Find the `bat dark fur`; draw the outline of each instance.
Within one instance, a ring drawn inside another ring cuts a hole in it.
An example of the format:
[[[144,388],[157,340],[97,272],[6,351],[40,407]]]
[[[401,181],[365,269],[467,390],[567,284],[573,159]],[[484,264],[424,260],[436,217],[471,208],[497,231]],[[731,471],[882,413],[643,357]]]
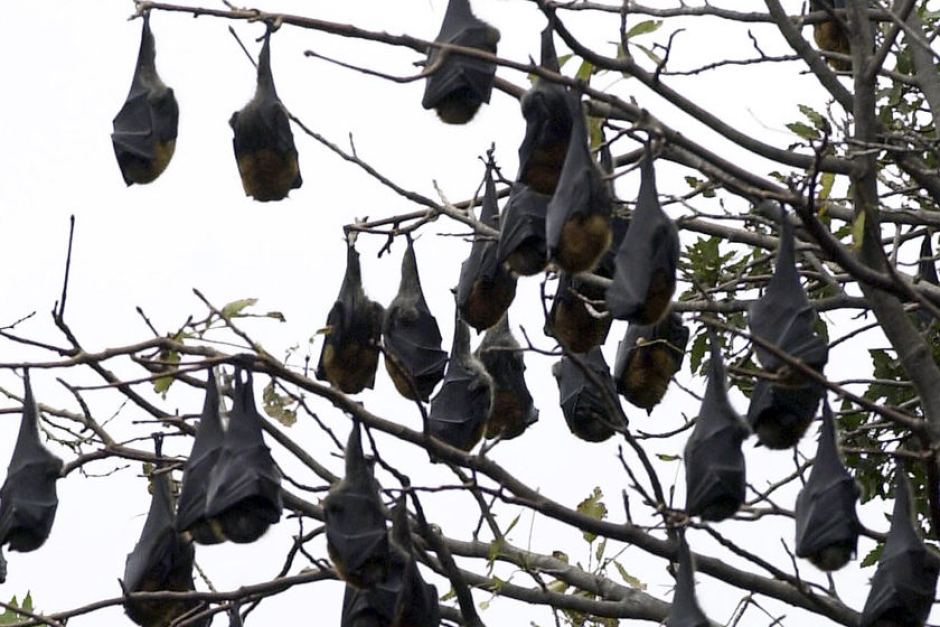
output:
[[[677,229],[675,225],[662,210],[658,198],[651,150],[647,148],[641,167],[641,181],[636,208],[633,213],[627,233],[617,251],[613,281],[606,291],[606,299],[609,311],[616,319],[625,319],[635,324],[648,325],[656,323],[667,313],[676,284],[676,273],[680,249]]]
[[[398,392],[408,399],[427,401],[434,388],[443,377],[448,355],[441,348],[442,338],[437,321],[431,313],[423,295],[412,241],[409,239],[402,263],[399,291],[385,313],[383,324],[386,368]]]
[[[23,412],[18,435],[5,480],[0,490],[0,546],[6,544],[10,550],[24,552],[36,550],[46,541],[53,525],[58,504],[56,484],[63,467],[63,462],[44,447],[40,439],[39,430],[39,411],[32,392],[28,371],[24,371],[24,387]]]
[[[144,12],[140,47],[132,84],[125,102],[113,121],[112,145],[126,185],[151,183],[165,170],[173,155],[177,136],[179,109],[172,89],[166,86],[158,75],[155,65],[155,43],[149,27],[149,12]]]
[[[471,450],[481,439],[493,405],[493,383],[482,363],[470,353],[469,327],[459,317],[455,322],[454,336],[450,358],[442,386],[431,402],[428,421],[428,428],[431,435],[457,448],[467,451]]]
[[[426,68],[436,68],[427,80],[422,105],[426,109],[434,109],[442,121],[449,124],[465,124],[474,117],[482,104],[489,101],[496,69],[493,63],[457,54],[433,47],[429,54]],[[468,0],[450,0],[438,35],[434,42],[473,48],[496,54],[500,34],[498,30],[473,15]]]
[[[462,318],[472,327],[479,332],[489,328],[498,322],[513,301],[516,291],[516,279],[498,259],[498,241],[479,238],[473,242],[470,255],[462,264],[456,294],[458,309]],[[488,163],[485,178],[485,189],[480,218],[481,222],[495,229],[499,229],[499,212],[497,202],[495,185],[492,175],[492,164]]]
[[[848,35],[836,20],[828,20],[814,25],[813,30],[814,40],[821,50],[845,54],[852,54]],[[834,59],[830,58],[826,60],[832,68],[839,71],[851,71],[852,67],[851,60]],[[810,0],[810,11],[825,11],[824,3],[818,0]],[[830,4],[832,9],[846,9],[845,0],[831,0],[825,4]]]
[[[252,100],[239,111],[232,114],[229,123],[234,132],[233,147],[245,194],[259,201],[275,201],[284,199],[291,189],[299,188],[303,183],[299,170],[298,159],[287,111],[277,95],[270,66],[270,28],[265,36],[258,63],[256,92]]]
[[[614,376],[619,392],[632,404],[649,412],[661,401],[674,375],[680,370],[689,336],[689,329],[683,325],[680,314],[672,312],[656,324],[647,326],[630,324],[624,338],[618,347]]]
[[[516,275],[531,276],[542,272],[547,264],[546,223],[546,212],[550,197],[539,193],[521,183],[514,183],[502,217],[498,250],[498,260],[506,264]]]
[[[348,395],[373,387],[378,361],[383,315],[383,307],[368,299],[362,287],[360,264],[358,254],[350,243],[347,250],[347,262],[346,273],[338,297],[328,315],[325,339],[316,374],[318,379],[327,381]]]
[[[177,527],[180,532],[188,532],[198,544],[216,544],[224,541],[225,537],[218,524],[214,525],[205,516],[206,497],[209,478],[221,451],[224,435],[220,412],[220,401],[214,373],[211,369],[207,378],[206,395],[197,432],[190,455],[184,467],[177,509]]]
[[[338,573],[349,584],[358,588],[368,588],[385,579],[388,570],[389,552],[385,520],[378,494],[378,485],[374,478],[371,465],[364,457],[359,424],[355,422],[348,439],[345,451],[345,477],[332,486],[323,503],[325,518],[328,553]]]
[[[508,313],[498,323],[487,331],[477,351],[477,356],[492,379],[494,392],[493,405],[486,426],[485,435],[489,440],[498,436],[505,440],[513,439],[521,435],[529,426],[537,421],[539,413],[535,407],[524,378],[525,364],[521,347],[511,333],[508,320]]]
[[[698,604],[695,592],[694,574],[695,570],[693,561],[683,533],[679,535],[678,562],[678,572],[676,576],[676,588],[669,614],[665,622],[666,627],[709,627],[710,622]]]
[[[580,439],[591,442],[599,442],[607,439],[615,433],[614,425],[622,424],[619,415],[611,415],[608,403],[618,403],[616,390],[607,364],[599,347],[594,347],[587,354],[576,355],[600,382],[603,389],[599,389],[571,357],[565,356],[551,368],[558,385],[562,412],[569,430]]]
[[[709,332],[711,355],[707,385],[695,426],[685,446],[684,455],[687,491],[685,508],[689,516],[698,516],[707,521],[720,521],[730,517],[736,513],[745,499],[746,483],[745,459],[741,449],[742,443],[749,433],[748,428],[731,406],[727,394],[726,374],[716,334]]]
[[[517,180],[539,193],[551,196],[555,192],[566,156],[572,129],[572,112],[566,97],[567,89],[549,81],[536,79],[535,86],[524,94],[520,102],[523,116],[526,121],[526,133],[519,150],[519,172]],[[548,25],[541,33],[541,67],[556,73],[560,70],[553,42],[553,26],[551,18]]]
[[[227,540],[238,543],[251,543],[261,537],[269,527],[280,519],[282,507],[280,474],[263,439],[261,424],[263,419],[257,412],[254,400],[251,372],[244,372],[236,368],[233,408],[229,414],[229,422],[218,458],[210,476],[206,499],[206,518],[219,527]]]
[[[150,509],[138,542],[127,558],[122,585],[124,592],[191,591],[195,589],[192,577],[194,550],[192,544],[176,531],[175,517],[168,472],[161,472],[152,477],[152,495]],[[131,620],[142,627],[168,627],[176,618],[194,609],[200,603],[190,600],[165,600],[137,601],[129,600],[124,603],[125,612]],[[203,626],[208,625],[212,618],[206,618],[196,624]]]

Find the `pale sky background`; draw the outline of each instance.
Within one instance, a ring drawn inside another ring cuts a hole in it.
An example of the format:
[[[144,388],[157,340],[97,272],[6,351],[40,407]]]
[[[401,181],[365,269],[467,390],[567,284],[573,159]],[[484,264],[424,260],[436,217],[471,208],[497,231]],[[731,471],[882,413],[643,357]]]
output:
[[[417,209],[298,131],[294,132],[304,184],[281,203],[256,203],[244,197],[232,152],[228,118],[253,95],[255,73],[220,19],[156,12],[152,17],[159,73],[176,94],[181,110],[176,154],[165,173],[152,185],[124,187],[110,144],[111,121],[128,91],[139,43],[140,21],[127,22],[134,5],[127,1],[7,3],[0,33],[0,58],[5,59],[5,96],[0,101],[0,255],[0,325],[39,311],[18,333],[62,345],[47,314],[60,294],[69,214],[78,218],[66,318],[88,350],[145,340],[149,332],[133,309],[140,305],[161,332],[176,329],[189,315],[206,313],[190,290],[198,286],[217,306],[243,297],[259,298],[258,311],[281,310],[286,323],[263,320],[246,325],[273,355],[299,343],[302,356],[309,338],[323,325],[344,273],[342,226],[358,217],[385,217]],[[342,146],[353,132],[358,154],[400,185],[435,198],[434,180],[452,202],[472,195],[484,171],[478,158],[495,140],[500,164],[511,177],[524,128],[517,101],[499,92],[465,128],[443,125],[419,106],[424,83],[397,85],[303,57],[306,48],[401,76],[413,74],[419,54],[405,50],[285,26],[272,37],[272,64],[278,91],[286,106],[312,128]],[[136,541],[150,500],[137,463],[105,478],[70,477],[59,483],[60,509],[49,541],[37,552],[8,554],[9,578],[0,588],[0,599],[32,592],[38,610],[52,613],[117,595],[125,557]],[[596,486],[603,487],[612,520],[624,520],[620,492],[628,483],[616,457],[617,442],[590,444],[575,439],[563,424],[549,358],[529,354],[527,376],[542,418],[524,437],[498,446],[491,455],[532,486],[572,507]],[[725,119],[779,147],[796,140],[783,125],[798,119],[797,102],[821,109],[827,100],[813,78],[798,75],[796,65],[738,67],[669,82]],[[361,27],[434,39],[446,4],[443,0],[312,2],[282,0],[258,8],[351,23]],[[752,56],[748,27],[769,55],[789,52],[773,28],[710,20],[668,25],[643,43],[664,42],[669,32],[684,24],[673,51],[675,67],[690,67],[729,56]],[[257,544],[197,547],[197,560],[220,591],[267,580],[279,570],[297,522],[284,520]],[[452,329],[451,296],[468,243],[431,232],[464,233],[465,228],[442,220],[415,243],[424,289],[449,347]],[[299,587],[262,603],[248,624],[263,625],[293,621],[338,626],[343,585],[329,582]],[[545,24],[533,3],[516,0],[475,0],[473,10],[502,31],[499,54],[521,61],[538,54],[538,34]],[[731,146],[662,102],[635,81],[607,75],[595,78],[594,86],[609,86],[727,158],[764,173],[773,167]],[[590,550],[580,537],[543,518],[525,514],[509,537],[515,544],[544,552],[560,549],[585,564]],[[718,529],[790,571],[779,537],[793,547],[792,521],[780,518],[755,525],[722,522]],[[401,244],[388,257],[375,258],[385,238],[362,236],[359,243],[367,292],[386,305],[397,290]],[[696,400],[674,386],[652,416],[623,403],[633,427],[650,432],[667,432],[698,412]],[[478,519],[474,501],[451,492],[424,500],[448,535],[466,538]],[[375,412],[418,429],[420,421],[412,404],[398,398],[381,366],[375,390],[359,396]],[[672,586],[664,562],[627,547],[619,561],[657,597],[669,600]],[[545,349],[536,278],[522,279],[510,317]],[[453,480],[416,451],[379,438],[384,457],[403,467],[418,484]],[[495,598],[481,616],[488,625],[552,624],[550,612]],[[49,405],[78,410],[54,377],[90,384],[100,382],[89,372],[35,371],[35,396]],[[712,619],[725,623],[744,593],[699,575],[701,604]],[[789,471],[792,456],[753,449],[753,440],[746,443],[750,482],[759,487]],[[304,417],[287,433],[339,474],[342,466],[323,433]],[[575,32],[609,55],[617,36],[617,16],[569,21]],[[833,352],[827,372],[834,379],[868,374],[865,347],[855,343]],[[834,578],[846,603],[861,610],[872,570],[836,574]],[[162,406],[183,413],[198,413],[202,397],[177,384]],[[119,606],[72,620],[74,627],[130,625]],[[658,169],[660,193],[683,193],[690,171],[663,165]],[[132,421],[147,417],[129,405],[109,425],[119,435],[150,432]],[[19,414],[1,414],[0,467],[12,451]],[[769,612],[789,615],[787,624],[822,625],[829,622],[762,599]],[[121,399],[108,391],[87,393],[101,419],[119,410]],[[350,420],[312,397],[319,416],[344,439]],[[685,502],[681,462],[663,462],[661,479],[676,486],[676,505]],[[0,362],[51,357],[3,341]],[[238,22],[235,28],[255,55],[263,25]],[[287,462],[283,451],[271,442],[276,457],[302,482],[320,486],[319,479]],[[626,323],[615,322],[604,351],[611,365]],[[634,200],[638,178],[632,174],[617,180],[619,197]],[[690,533],[693,550],[724,556],[702,533]],[[685,437],[650,444],[650,452],[681,453]],[[887,528],[878,503],[863,512],[868,526]],[[19,395],[19,379],[4,370],[0,384]],[[500,67],[499,76],[525,86],[523,74]],[[822,574],[801,562],[801,576],[824,583]],[[87,467],[91,473],[107,473],[119,464],[109,461]],[[499,506],[499,519],[505,527],[518,508]],[[144,374],[123,362],[113,367],[132,378]],[[322,538],[307,545],[312,554],[326,557]],[[772,622],[752,609],[743,624]],[[780,492],[780,505],[792,507],[795,491]],[[728,210],[747,211],[743,201],[730,199]],[[815,438],[806,436],[803,450],[812,456]],[[531,585],[525,574],[515,573],[513,583]],[[877,336],[867,334],[866,346],[879,345]],[[874,545],[862,539],[860,557]],[[801,3],[788,1],[784,7],[797,12]],[[257,398],[267,378],[257,377]],[[491,596],[476,590],[478,604]]]

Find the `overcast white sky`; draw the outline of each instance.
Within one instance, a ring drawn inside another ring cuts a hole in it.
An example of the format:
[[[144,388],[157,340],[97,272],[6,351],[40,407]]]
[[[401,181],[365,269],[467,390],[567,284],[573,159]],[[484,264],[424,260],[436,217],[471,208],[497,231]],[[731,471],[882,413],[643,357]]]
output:
[[[218,305],[240,298],[259,298],[259,311],[279,310],[288,321],[248,325],[274,355],[306,342],[323,324],[343,274],[342,225],[364,216],[383,217],[416,209],[298,131],[295,135],[304,185],[281,203],[256,203],[244,197],[232,153],[229,119],[254,93],[254,70],[227,31],[228,21],[157,12],[152,17],[160,75],[175,91],[181,110],[176,154],[166,172],[152,185],[125,188],[110,145],[111,120],[125,99],[137,53],[140,21],[128,22],[134,4],[123,1],[53,2],[7,4],[0,32],[0,58],[5,59],[5,95],[0,101],[0,310],[0,325],[39,310],[19,333],[57,342],[48,313],[60,292],[69,214],[78,218],[67,317],[86,347],[96,349],[144,339],[149,333],[133,309],[140,305],[161,331],[176,329],[190,313],[205,314],[190,290],[196,286]],[[451,201],[472,195],[483,173],[478,158],[493,141],[506,175],[513,175],[524,126],[516,101],[499,92],[467,127],[445,126],[419,107],[423,83],[395,85],[303,57],[306,48],[401,76],[415,73],[413,52],[284,26],[272,39],[273,72],[281,100],[310,127],[344,146],[353,132],[358,154],[402,186],[435,198],[434,180]],[[31,590],[38,608],[51,613],[119,594],[117,579],[140,531],[149,498],[137,463],[108,478],[71,477],[59,483],[60,511],[49,542],[36,553],[8,555],[10,573],[0,599]],[[592,445],[575,440],[563,425],[548,358],[531,355],[528,376],[542,419],[523,438],[499,445],[492,456],[553,497],[573,506],[597,484],[604,488],[613,520],[624,519],[619,491],[627,485],[613,442]],[[722,116],[779,147],[794,141],[783,125],[798,118],[796,102],[820,107],[826,101],[812,79],[797,75],[795,68],[741,67],[673,83]],[[434,38],[445,7],[444,0],[313,2],[283,0],[258,7],[351,23],[366,28]],[[270,579],[279,569],[297,523],[285,519],[261,541],[251,546],[198,547],[197,560],[219,590]],[[427,232],[415,244],[426,294],[449,346],[453,318],[451,293],[469,243]],[[538,33],[545,24],[532,3],[516,0],[475,0],[474,10],[502,31],[499,54],[519,60],[538,55]],[[323,625],[338,624],[342,586],[328,583],[302,587],[263,603],[251,621],[258,626],[302,618]],[[688,26],[673,50],[677,68],[734,55],[750,55],[747,29],[710,20]],[[655,98],[635,82],[602,75],[594,84],[613,87],[691,136],[745,166],[771,170],[752,155],[732,149]],[[580,536],[526,515],[510,536],[516,544],[542,551],[562,550],[586,564],[589,553]],[[381,238],[361,237],[360,248],[367,291],[386,305],[396,292],[402,245],[378,260]],[[625,404],[633,425],[647,432],[669,431],[697,412],[697,402],[675,387],[650,417]],[[721,529],[790,569],[777,537],[792,545],[792,528],[785,522],[756,530],[725,522]],[[430,500],[446,533],[464,537],[477,521],[473,501],[446,494]],[[397,398],[384,372],[379,372],[376,390],[361,397],[375,411],[414,427],[421,425],[413,406]],[[620,561],[660,599],[672,595],[664,563],[627,548]],[[522,280],[511,318],[544,345],[536,279]],[[550,614],[498,599],[481,616],[490,625],[550,623]],[[702,577],[702,604],[712,618],[724,623],[743,594]],[[41,402],[76,409],[54,378],[96,383],[91,375],[44,371],[32,375]],[[758,452],[747,442],[750,480],[757,486],[789,467],[790,455]],[[288,433],[339,473],[342,462],[327,456],[331,445],[308,418]],[[413,477],[453,481],[411,450],[380,440]],[[576,23],[575,31],[611,54],[618,27],[616,19]],[[861,609],[868,572],[835,576],[847,603]],[[202,399],[176,385],[166,400],[167,409],[198,413]],[[865,352],[843,344],[828,373],[851,373]],[[71,621],[75,627],[129,624],[118,608]],[[660,193],[682,193],[687,170],[660,167]],[[772,29],[750,26],[767,53],[785,53],[784,42]],[[0,460],[9,458],[18,414],[3,414]],[[313,401],[322,418],[344,438],[350,422],[331,408]],[[104,418],[117,411],[121,400],[106,391],[89,397]],[[128,406],[115,417],[114,431],[128,434],[141,412]],[[237,22],[236,29],[254,53],[263,26]],[[680,463],[663,463],[663,480],[678,481],[677,504],[684,502]],[[611,364],[626,324],[616,322],[604,351]],[[0,362],[39,356],[2,342]],[[618,195],[633,200],[637,181],[633,175],[618,180]],[[718,554],[707,538],[692,534],[693,549]],[[655,452],[679,453],[683,440],[651,445]],[[0,373],[0,384],[18,393],[21,385],[10,373]],[[526,79],[520,73],[500,68],[499,75],[522,86]],[[816,582],[825,579],[805,563],[800,573]],[[502,507],[500,520],[506,525],[518,512]],[[870,514],[867,524],[885,530],[882,517]],[[439,232],[464,232],[463,228],[441,222]],[[104,473],[116,466],[108,461],[88,470]],[[314,555],[326,556],[322,541],[309,546]],[[299,472],[296,479],[316,485],[317,478]],[[795,619],[802,625],[825,624],[819,619]],[[675,25],[654,36],[662,42]],[[730,210],[747,210],[733,200]],[[512,581],[529,585],[518,573]]]

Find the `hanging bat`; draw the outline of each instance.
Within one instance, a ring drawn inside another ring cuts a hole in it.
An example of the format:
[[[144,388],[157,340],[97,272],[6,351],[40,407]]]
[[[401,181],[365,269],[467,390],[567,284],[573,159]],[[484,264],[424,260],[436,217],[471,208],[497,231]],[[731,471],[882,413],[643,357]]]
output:
[[[922,240],[918,265],[917,279],[933,285],[940,285],[940,278],[938,278],[931,241],[932,234],[927,233]],[[928,326],[934,319],[933,315],[927,310],[921,308],[917,310],[916,315],[922,326]]]
[[[539,412],[535,407],[524,377],[525,365],[521,347],[511,333],[507,313],[498,323],[487,331],[475,353],[493,381],[493,405],[484,435],[489,439],[499,437],[506,441],[520,436],[527,428],[538,420]]]
[[[571,353],[586,353],[592,348],[603,344],[609,332],[613,318],[600,306],[590,308],[584,299],[597,303],[604,303],[604,288],[585,281],[575,275],[561,270],[559,280],[545,327],[545,333],[554,338]]]
[[[539,193],[551,196],[555,192],[566,156],[572,129],[572,110],[567,97],[568,90],[560,85],[537,78],[535,85],[524,94],[520,102],[523,116],[526,121],[526,129],[524,139],[518,150],[519,168],[517,180]],[[541,34],[541,65],[544,69],[557,73],[561,71],[553,43],[553,16]]]
[[[470,255],[462,264],[456,295],[458,309],[462,318],[471,326],[479,332],[496,324],[507,310],[515,297],[516,287],[516,279],[497,258],[499,242],[478,237],[473,242]],[[499,217],[495,186],[492,176],[492,165],[488,163],[485,180],[485,188],[480,219],[481,222],[495,229],[499,229]]]
[[[862,614],[860,627],[919,627],[925,624],[932,606],[940,567],[940,558],[922,542],[916,530],[912,517],[910,488],[903,467],[896,470],[895,500],[891,524]]]
[[[748,323],[751,333],[801,361],[820,373],[828,360],[828,344],[813,330],[816,315],[802,287],[795,263],[793,228],[781,207],[781,233],[776,266],[762,297],[749,306]],[[759,345],[754,346],[757,359],[764,368],[778,377],[777,381],[771,382],[763,379],[755,386],[747,418],[758,437],[759,442],[769,448],[788,448],[796,444],[810,423],[822,394],[822,388],[797,370],[793,369],[778,356]]]
[[[7,562],[2,550],[2,545],[0,545],[0,584],[5,583],[7,576]]]
[[[216,544],[225,541],[224,533],[217,527],[213,527],[205,516],[207,491],[211,474],[223,446],[224,432],[221,419],[219,395],[214,371],[210,369],[208,373],[205,399],[198,428],[189,458],[184,466],[177,508],[177,529],[181,532],[188,532],[195,542],[202,544]]]
[[[860,495],[860,488],[841,462],[836,441],[836,428],[828,403],[823,401],[823,420],[816,457],[809,478],[797,498],[795,509],[796,533],[796,555],[808,559],[817,567],[825,571],[833,571],[841,568],[855,555],[860,525],[856,511],[856,504]]]
[[[327,317],[327,330],[316,374],[318,379],[327,381],[347,394],[353,394],[374,386],[375,373],[377,368],[383,315],[383,307],[367,298],[362,287],[361,273],[358,253],[350,241],[347,248],[347,263],[345,276],[338,296]]]
[[[372,468],[364,457],[359,424],[355,420],[345,450],[345,477],[332,486],[323,502],[328,552],[338,574],[351,586],[364,589],[373,587],[387,577],[389,559],[389,547],[381,502],[378,495],[378,485],[374,478]]]
[[[547,265],[546,230],[545,224],[547,207],[550,197],[539,193],[520,183],[514,183],[502,217],[497,257],[500,263],[505,263],[516,275],[529,276],[542,272]]]
[[[678,233],[675,225],[663,211],[660,205],[656,188],[652,154],[648,145],[641,167],[641,181],[637,203],[626,236],[617,251],[613,281],[606,291],[606,297],[608,308],[614,318],[627,320],[633,323],[648,325],[659,321],[667,311],[676,285],[676,270],[680,251]]]
[[[592,270],[612,242],[611,224],[612,200],[597,165],[591,157],[588,136],[579,94],[568,92],[565,97],[571,112],[572,122],[571,135],[557,187],[547,207],[546,216],[547,253],[563,270],[574,273]]]
[[[671,608],[665,623],[666,627],[709,627],[710,622],[700,607],[696,598],[694,578],[695,571],[693,561],[683,533],[679,533],[678,546],[678,573],[676,577],[676,586]]]
[[[168,472],[157,472],[152,478],[152,495],[150,509],[139,539],[131,553],[127,556],[123,578],[120,582],[125,595],[129,593],[163,591],[192,592],[195,588],[192,576],[194,553],[193,545],[177,532]],[[166,627],[175,619],[199,606],[199,601],[171,600],[125,600],[124,605],[125,612],[132,621],[142,627]],[[196,624],[204,626],[208,625],[212,618],[207,618]]]
[[[257,412],[253,394],[252,373],[236,367],[232,410],[217,461],[210,475],[207,491],[205,515],[213,526],[217,525],[228,540],[238,543],[251,543],[261,537],[269,527],[280,519],[282,507],[281,488],[281,475],[263,439],[261,424],[263,419]]]
[[[597,442],[606,440],[615,433],[615,428],[625,426],[619,416],[613,415],[608,407],[613,403],[618,403],[616,390],[607,364],[599,347],[594,347],[588,353],[577,356],[584,364],[599,380],[604,389],[600,390],[571,357],[565,356],[551,368],[558,385],[561,408],[568,428],[576,436],[586,441]]]
[[[179,109],[172,89],[166,86],[158,75],[155,65],[155,42],[149,25],[150,11],[144,11],[142,20],[143,24],[140,48],[131,87],[123,106],[113,120],[112,145],[124,180],[127,185],[151,183],[165,170],[173,155],[177,136]]]
[[[5,480],[0,490],[0,547],[5,544],[11,551],[28,552],[38,549],[47,539],[54,521],[58,503],[56,485],[63,468],[63,462],[42,445],[39,433],[39,411],[32,392],[28,371],[24,369],[24,387],[23,412],[18,435]]]
[[[428,76],[422,101],[423,109],[435,109],[440,120],[449,124],[466,124],[474,117],[482,104],[489,102],[496,71],[496,64],[433,47],[429,54],[426,67],[432,73]],[[450,0],[438,35],[434,42],[479,49],[496,55],[500,31],[474,16],[467,0]]]
[[[264,37],[264,41],[257,65],[257,82],[254,97],[239,111],[232,114],[229,123],[234,133],[233,146],[241,181],[246,195],[263,202],[281,200],[287,196],[290,190],[301,187],[302,183],[298,162],[298,158],[287,110],[277,95],[270,65],[270,42],[271,30],[270,26]]]
[[[390,554],[389,571],[385,579],[370,588],[360,589],[347,585],[344,600],[341,627],[437,627],[441,622],[436,588],[424,582],[415,563],[407,520],[407,512],[402,495],[394,512],[390,540],[392,549]]]
[[[457,316],[455,322],[454,336],[450,357],[443,384],[431,402],[427,425],[429,434],[450,445],[465,451],[471,450],[481,439],[493,405],[493,383],[482,363],[470,353],[469,327]]]
[[[437,321],[431,313],[425,300],[421,286],[412,242],[409,237],[407,247],[402,261],[400,286],[397,294],[385,312],[382,330],[386,352],[385,357],[386,368],[398,392],[408,399],[426,402],[434,388],[443,377],[448,355],[441,348],[442,338]]]
[[[618,390],[631,404],[646,410],[648,414],[662,399],[672,378],[681,367],[689,337],[689,329],[683,325],[681,316],[675,312],[671,312],[656,324],[646,325],[629,324],[624,340],[619,343],[613,376]]]
[[[694,429],[687,442],[684,452],[687,492],[685,509],[689,516],[698,516],[707,521],[721,521],[734,515],[745,500],[746,480],[745,459],[741,449],[742,444],[749,434],[749,429],[732,407],[727,396],[726,374],[717,337],[710,331],[709,336],[711,348],[708,382]]]
[[[814,40],[821,50],[845,54],[851,54],[850,40],[844,28],[834,18],[815,24],[813,28]],[[824,11],[828,8],[835,10],[846,9],[846,0],[810,0],[810,10],[814,12]],[[839,71],[852,71],[852,61],[832,58],[826,60],[832,68]]]

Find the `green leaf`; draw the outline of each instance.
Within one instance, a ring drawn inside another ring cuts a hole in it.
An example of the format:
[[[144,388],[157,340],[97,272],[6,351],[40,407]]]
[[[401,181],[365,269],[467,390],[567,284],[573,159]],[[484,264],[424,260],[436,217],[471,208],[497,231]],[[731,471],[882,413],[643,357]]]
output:
[[[662,64],[662,59],[651,50],[644,46],[637,44],[632,44],[636,47],[642,51],[647,57],[650,60],[657,65]]]
[[[629,574],[623,566],[615,559],[614,564],[618,571],[621,577],[627,584],[636,589],[645,590],[647,589],[647,585],[633,575]]]
[[[656,457],[662,461],[670,462],[677,461],[681,458],[678,455],[661,453],[656,453]]]
[[[863,568],[869,567],[875,565],[879,560],[884,547],[884,543],[880,543],[866,555],[859,565]]]
[[[708,349],[708,337],[706,333],[700,333],[694,340],[690,352],[690,364],[691,370],[694,374],[700,371],[704,357]]]
[[[603,538],[601,542],[598,545],[595,551],[595,562],[596,560],[599,564],[603,558],[606,549],[607,539]]]
[[[506,537],[517,524],[520,521],[521,513],[516,515],[516,516],[510,523],[503,533],[503,536]]]
[[[862,245],[865,227],[865,214],[861,211],[852,222],[852,235],[853,247],[856,251],[860,250]]]
[[[662,26],[663,22],[662,20],[646,20],[638,23],[628,30],[626,34],[628,39],[638,36],[654,32]]]
[[[225,318],[229,318],[238,317],[241,312],[247,307],[254,306],[257,302],[257,298],[246,298],[233,301],[225,305],[221,311],[221,315]]]
[[[154,382],[154,392],[160,394],[165,399],[166,393],[171,386],[175,379],[173,375],[170,375],[157,378]],[[161,351],[159,357],[160,361],[172,364],[179,364],[181,357],[179,353],[175,351]],[[169,369],[170,366],[163,366]]]
[[[263,408],[266,414],[286,427],[290,427],[296,423],[297,418],[296,411],[289,407],[294,404],[294,400],[287,396],[277,393],[273,377],[270,382],[265,387],[263,391]]]
[[[804,139],[809,140],[814,140],[820,138],[819,132],[815,129],[802,122],[793,122],[785,125],[791,132]]]
[[[830,172],[826,172],[821,175],[819,182],[819,191],[817,197],[817,213],[820,218],[824,217],[828,206],[828,202],[835,179],[835,175]]]
[[[600,520],[604,519],[607,514],[607,510],[606,506],[603,502],[603,493],[599,487],[595,487],[591,495],[579,503],[576,509],[580,513],[595,519]],[[597,536],[593,533],[585,531],[581,534],[588,543],[593,543]]]
[[[590,84],[590,79],[595,70],[595,66],[587,60],[584,60],[577,71],[575,75],[575,79],[584,81],[586,83]]]

